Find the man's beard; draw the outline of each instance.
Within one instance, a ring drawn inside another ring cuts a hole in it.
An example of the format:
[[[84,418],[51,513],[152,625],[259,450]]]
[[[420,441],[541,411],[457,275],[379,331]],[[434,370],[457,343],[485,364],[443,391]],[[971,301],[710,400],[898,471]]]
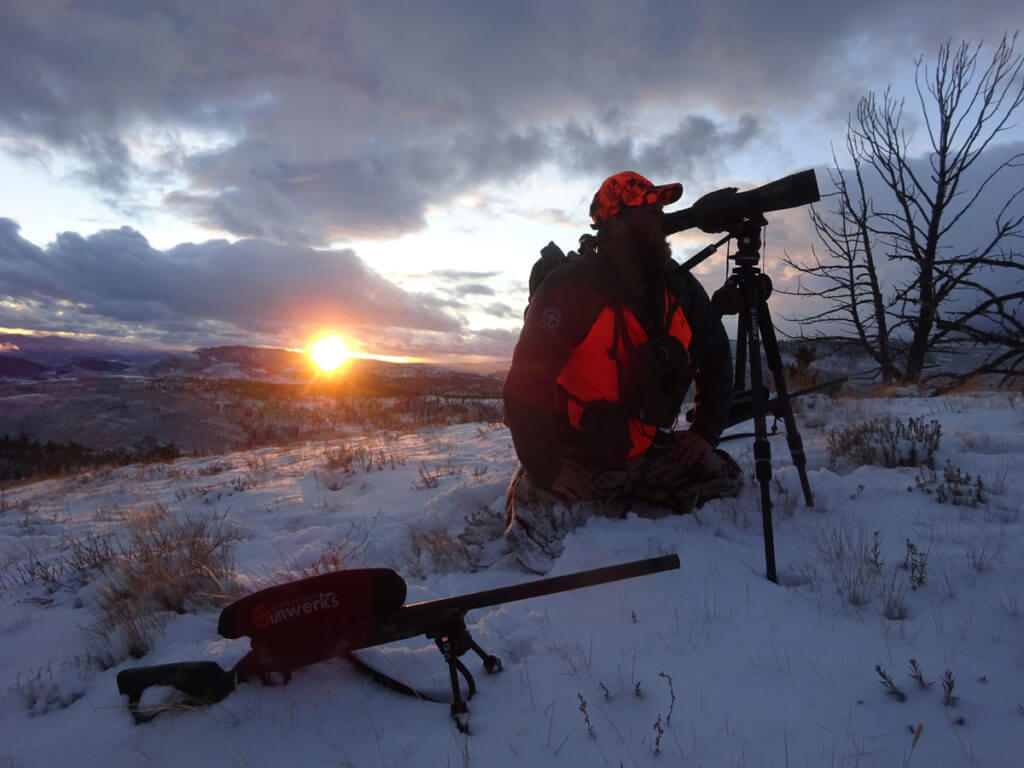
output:
[[[639,232],[632,232],[632,245],[635,261],[643,266],[646,270],[653,271],[659,269],[671,255],[671,249],[663,234],[659,237]]]

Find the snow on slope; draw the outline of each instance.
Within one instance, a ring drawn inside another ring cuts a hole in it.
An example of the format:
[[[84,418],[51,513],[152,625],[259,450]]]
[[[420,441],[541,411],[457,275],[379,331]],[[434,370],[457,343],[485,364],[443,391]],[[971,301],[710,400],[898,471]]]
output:
[[[319,444],[136,467],[21,487],[3,493],[0,520],[0,765],[131,765],[552,766],[1020,766],[1024,735],[1024,549],[1021,537],[1024,482],[1024,397],[1004,393],[981,393],[937,399],[851,400],[806,399],[799,416],[816,507],[806,509],[784,440],[773,438],[776,554],[784,587],[765,581],[757,486],[750,481],[739,499],[711,502],[692,517],[593,519],[569,536],[550,576],[676,551],[683,569],[469,613],[470,629],[484,648],[504,659],[504,672],[486,676],[472,654],[466,658],[480,689],[470,704],[472,736],[457,733],[444,706],[401,697],[361,677],[340,660],[300,670],[286,687],[247,685],[206,710],[168,712],[146,725],[134,726],[113,680],[119,668],[209,658],[229,667],[246,652],[247,642],[218,638],[214,607],[169,617],[148,655],[101,671],[88,661],[88,637],[104,574],[75,580],[59,567],[71,541],[107,533],[123,535],[126,519],[163,507],[177,514],[220,516],[237,529],[233,552],[243,592],[282,580],[332,552],[357,555],[352,565],[395,566],[409,582],[409,603],[530,580],[501,549],[502,507],[514,456],[507,429],[469,424],[354,442]],[[986,500],[978,507],[940,503],[917,486],[937,487],[918,469],[845,466],[828,470],[827,432],[883,414],[939,421],[943,435],[936,459],[939,476],[949,459],[961,472],[983,477]],[[429,689],[445,690],[446,669],[431,642],[419,640],[364,652],[366,660]],[[868,546],[878,569],[854,603],[836,587],[844,579],[842,546]],[[908,539],[927,559],[923,583],[914,589],[905,563]],[[361,446],[377,461],[346,473],[339,460]],[[724,444],[748,470],[753,467],[749,439]],[[906,694],[903,703],[886,693],[874,668],[880,666]],[[955,679],[956,705],[945,706],[941,679],[947,668]],[[913,658],[933,685],[925,690],[907,675]]]

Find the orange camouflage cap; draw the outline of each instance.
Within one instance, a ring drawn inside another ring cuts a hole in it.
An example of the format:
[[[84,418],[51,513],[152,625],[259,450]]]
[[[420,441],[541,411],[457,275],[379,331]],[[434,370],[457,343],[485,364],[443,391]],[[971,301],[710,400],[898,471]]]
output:
[[[682,194],[682,185],[678,183],[657,186],[640,174],[630,171],[623,171],[608,177],[602,184],[592,201],[590,212],[594,225],[599,226],[620,211],[623,207],[650,204],[667,205],[678,200]]]

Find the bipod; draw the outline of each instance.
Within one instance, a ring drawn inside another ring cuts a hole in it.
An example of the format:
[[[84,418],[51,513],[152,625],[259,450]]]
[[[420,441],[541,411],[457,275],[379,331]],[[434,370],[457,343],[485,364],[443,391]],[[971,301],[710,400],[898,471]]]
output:
[[[793,464],[797,469],[807,507],[813,507],[813,500],[806,472],[806,460],[802,443],[792,411],[776,334],[767,303],[772,290],[771,279],[757,267],[761,245],[760,229],[768,222],[759,214],[745,219],[729,235],[736,238],[738,246],[733,259],[736,265],[726,283],[713,295],[712,304],[723,315],[738,315],[734,393],[745,392],[748,366],[755,434],[754,447],[755,474],[760,486],[767,578],[777,583],[770,487],[771,471],[771,451],[767,433],[766,418],[769,408],[761,361],[762,348],[776,387],[776,397],[772,399],[773,412],[782,418],[786,426],[786,436]]]
[[[471,636],[467,628],[462,614],[456,613],[442,624],[426,634],[429,639],[433,639],[448,666],[452,693],[450,712],[459,732],[469,734],[467,702],[477,693],[474,677],[459,658],[472,649],[481,659],[487,672],[493,674],[502,669],[502,663],[498,657],[486,653],[482,648]],[[465,701],[462,697],[458,677],[460,673],[467,683],[467,693]]]

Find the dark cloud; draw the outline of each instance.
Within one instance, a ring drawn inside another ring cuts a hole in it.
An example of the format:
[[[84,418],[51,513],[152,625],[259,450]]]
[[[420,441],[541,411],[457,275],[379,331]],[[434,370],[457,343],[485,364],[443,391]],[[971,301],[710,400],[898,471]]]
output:
[[[667,178],[706,181],[714,179],[725,158],[748,145],[759,133],[758,121],[750,114],[741,114],[733,126],[728,126],[702,115],[688,115],[671,131],[647,143],[627,136],[611,142],[598,139],[594,128],[572,124],[565,129],[564,148],[579,172],[589,169],[598,170],[603,174],[631,168],[654,169]]]
[[[452,270],[433,270],[428,276],[438,289],[463,299],[476,296],[491,297],[497,294],[495,288],[483,281],[494,279],[503,273],[496,271],[478,271]],[[469,308],[466,302],[452,299],[445,303],[453,308],[464,310]],[[492,313],[499,317],[504,316],[500,313]]]
[[[422,331],[411,331],[401,334],[387,333],[379,329],[367,328],[361,338],[365,346],[376,354],[400,357],[425,358],[429,360],[446,361],[465,360],[475,358],[490,358],[494,360],[507,361],[511,359],[513,349],[519,334],[518,329],[487,329],[445,333]]]
[[[0,10],[0,125],[8,150],[45,159],[62,152],[78,163],[73,177],[97,188],[118,208],[140,203],[156,181],[167,205],[195,220],[239,236],[302,244],[396,235],[422,227],[427,209],[487,183],[517,179],[547,163],[588,178],[631,167],[712,180],[727,156],[765,134],[780,114],[816,107],[841,115],[828,93],[859,93],[862,83],[883,86],[898,64],[901,79],[914,56],[950,34],[989,37],[1018,12],[1012,0],[988,2],[982,11],[964,0],[806,4],[792,0],[694,6],[657,0],[497,4],[443,1],[408,4],[306,0],[287,6],[272,2],[144,3],[127,0],[12,0]]]
[[[322,243],[340,239],[393,237],[424,226],[427,206],[446,202],[482,183],[518,179],[545,162],[556,161],[572,172],[604,175],[626,168],[656,168],[675,177],[712,179],[728,155],[746,146],[759,132],[757,121],[745,113],[731,126],[702,115],[689,115],[674,130],[646,141],[631,138],[602,139],[595,128],[574,123],[521,133],[454,136],[432,146],[398,146],[383,153],[298,164],[275,161],[275,157],[288,152],[283,147],[243,143],[213,154],[190,159],[186,166],[198,194],[183,190],[169,194],[165,202],[208,226],[242,236],[274,239],[286,242]]]
[[[327,325],[349,330],[371,327],[394,333],[406,329],[445,333],[460,332],[461,324],[442,310],[442,303],[430,296],[408,293],[371,270],[350,250],[321,251],[254,240],[181,245],[163,252],[152,248],[143,236],[129,228],[103,231],[88,237],[66,232],[43,249],[21,238],[16,223],[0,218],[0,283],[9,299],[0,309],[0,325],[51,331],[75,331],[117,335],[134,331],[203,339],[234,334],[292,338],[303,330]]]
[[[545,222],[554,226],[567,227],[579,227],[579,222],[578,217],[571,215],[567,210],[552,208],[546,208],[539,211],[528,211],[525,213],[528,217],[536,220]]]
[[[294,161],[284,160],[293,150],[279,143],[242,143],[223,150],[188,159],[185,166],[193,185],[188,189],[168,194],[165,202],[206,225],[244,236],[272,238],[288,242],[326,242],[348,238],[390,238],[422,227],[428,205],[447,201],[483,182],[520,177],[552,154],[549,141],[536,130],[525,134],[448,136],[420,146],[399,145],[366,151],[362,149],[333,159],[318,157]]]
[[[430,273],[430,277],[438,281],[457,282],[468,280],[474,281],[490,279],[501,275],[501,271],[471,271],[449,270],[436,270]]]
[[[483,308],[485,313],[499,319],[513,319],[518,320],[522,318],[523,314],[521,309],[518,310],[504,303],[496,302]]]
[[[491,287],[485,284],[479,283],[470,283],[457,286],[455,289],[455,293],[460,296],[464,297],[472,295],[485,296],[495,296],[495,290]]]
[[[427,206],[446,202],[486,181],[498,181],[519,178],[556,153],[554,137],[533,128],[527,132],[505,134],[494,132],[444,136],[411,145],[405,141],[395,146],[369,150],[357,149],[355,154],[329,159],[318,157],[296,162],[281,160],[293,150],[278,143],[242,143],[214,153],[188,159],[186,167],[196,193],[186,190],[168,194],[166,202],[206,225],[244,236],[272,238],[289,242],[326,242],[349,238],[389,238],[424,227]]]

